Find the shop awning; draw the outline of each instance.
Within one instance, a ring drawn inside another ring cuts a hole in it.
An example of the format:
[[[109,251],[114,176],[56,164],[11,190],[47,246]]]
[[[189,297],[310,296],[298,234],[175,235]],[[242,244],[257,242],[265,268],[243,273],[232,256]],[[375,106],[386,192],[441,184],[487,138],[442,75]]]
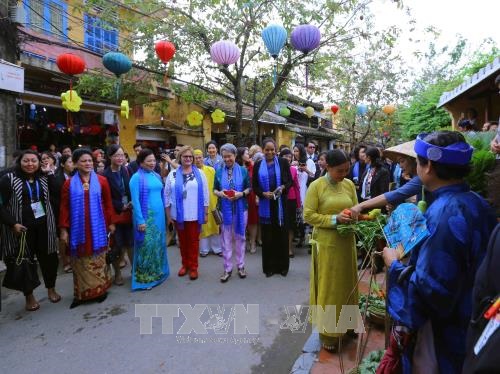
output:
[[[337,139],[341,137],[340,134],[336,133],[331,130],[326,129],[322,128],[316,129],[311,128],[297,125],[293,124],[287,124],[283,127],[289,131],[295,132],[296,134],[313,136],[315,137],[327,139]]]

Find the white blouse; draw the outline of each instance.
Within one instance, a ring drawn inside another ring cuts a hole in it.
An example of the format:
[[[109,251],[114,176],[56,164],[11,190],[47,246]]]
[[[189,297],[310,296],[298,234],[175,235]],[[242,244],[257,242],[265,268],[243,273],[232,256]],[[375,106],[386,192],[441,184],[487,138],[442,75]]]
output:
[[[196,177],[186,183],[183,188],[184,192],[183,207],[184,221],[198,221],[198,183]],[[173,220],[177,220],[176,199],[176,191],[175,187],[177,174],[182,173],[182,169],[180,168],[175,171],[169,173],[167,177],[164,192],[164,197],[165,207],[170,207],[170,215]],[[203,203],[204,207],[209,207],[209,196],[208,185],[205,174],[200,171],[200,175],[203,183]]]

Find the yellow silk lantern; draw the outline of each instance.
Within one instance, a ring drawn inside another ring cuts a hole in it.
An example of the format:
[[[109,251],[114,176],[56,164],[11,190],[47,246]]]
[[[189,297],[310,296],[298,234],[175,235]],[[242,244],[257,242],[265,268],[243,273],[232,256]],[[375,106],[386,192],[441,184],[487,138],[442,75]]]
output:
[[[80,111],[80,107],[82,104],[82,100],[79,96],[77,92],[74,90],[69,90],[61,94],[62,105],[65,110],[73,112],[78,112]]]
[[[396,109],[394,105],[390,104],[383,106],[382,111],[387,115],[392,115],[395,111]]]
[[[212,120],[214,124],[223,123],[225,120],[225,112],[219,109],[216,109],[211,115]]]
[[[120,103],[121,113],[120,111],[121,116],[126,118],[127,120],[129,117],[129,110],[130,112],[129,104],[128,100],[122,100],[121,105]]]
[[[313,116],[315,111],[313,107],[309,106],[305,108],[304,112],[307,117],[310,118]]]
[[[193,127],[197,127],[201,126],[203,118],[203,115],[201,114],[197,111],[193,111],[188,114],[187,119],[189,126]]]

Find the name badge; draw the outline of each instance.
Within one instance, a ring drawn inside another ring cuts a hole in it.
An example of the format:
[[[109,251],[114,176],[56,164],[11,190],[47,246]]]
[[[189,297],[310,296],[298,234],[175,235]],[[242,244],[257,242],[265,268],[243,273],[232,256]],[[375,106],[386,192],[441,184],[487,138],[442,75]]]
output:
[[[35,219],[45,216],[45,211],[43,206],[41,202],[34,202],[36,203],[31,203],[31,208],[32,208]]]
[[[122,197],[122,201],[123,205],[127,205],[129,201],[128,202],[128,198],[126,195]]]
[[[500,327],[500,312],[497,316],[490,319],[479,339],[474,347],[474,352],[477,356],[479,353],[486,344],[495,331]]]

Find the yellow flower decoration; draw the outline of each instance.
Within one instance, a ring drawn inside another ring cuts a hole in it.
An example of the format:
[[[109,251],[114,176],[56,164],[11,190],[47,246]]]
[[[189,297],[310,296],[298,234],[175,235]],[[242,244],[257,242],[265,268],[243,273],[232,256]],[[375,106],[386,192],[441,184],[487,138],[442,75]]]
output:
[[[213,123],[217,124],[218,123],[223,123],[225,120],[225,112],[219,109],[216,109],[211,115]]]
[[[197,111],[193,111],[188,114],[187,119],[189,126],[196,127],[201,126],[203,118],[203,115],[201,114]]]
[[[315,111],[313,107],[309,106],[305,108],[304,112],[307,117],[310,118],[314,115]]]
[[[130,112],[129,104],[128,100],[122,100],[121,105],[120,103],[121,112],[121,116],[126,118],[127,120],[129,117],[129,110]]]
[[[70,95],[70,91],[69,90],[61,94],[62,105],[65,110],[73,112],[77,112],[80,111],[80,107],[82,104],[82,100],[81,98],[76,91],[72,90]]]

